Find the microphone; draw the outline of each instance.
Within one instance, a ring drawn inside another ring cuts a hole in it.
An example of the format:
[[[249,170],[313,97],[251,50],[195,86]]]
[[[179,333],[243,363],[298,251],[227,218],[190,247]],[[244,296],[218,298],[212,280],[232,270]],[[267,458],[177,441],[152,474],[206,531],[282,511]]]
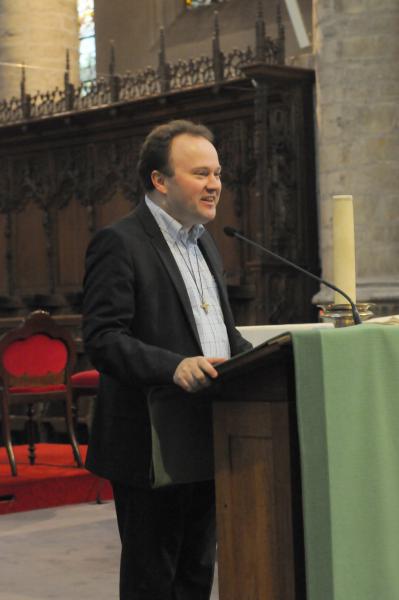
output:
[[[230,226],[226,226],[223,230],[226,235],[230,237],[234,237],[243,241],[253,246],[271,256],[277,260],[282,262],[288,265],[339,293],[349,302],[352,312],[354,324],[357,325],[362,323],[361,319],[355,304],[349,296],[342,290],[333,284],[319,277],[289,260],[277,254],[256,242],[243,235],[236,229]]]

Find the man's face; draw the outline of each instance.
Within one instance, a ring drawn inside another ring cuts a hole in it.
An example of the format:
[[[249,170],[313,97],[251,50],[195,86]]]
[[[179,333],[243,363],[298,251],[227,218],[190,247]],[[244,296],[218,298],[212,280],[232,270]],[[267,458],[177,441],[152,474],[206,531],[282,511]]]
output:
[[[169,164],[173,175],[169,176],[163,176],[163,199],[161,207],[185,227],[191,227],[196,224],[204,224],[214,219],[216,215],[216,208],[219,201],[221,190],[220,174],[221,170],[216,149],[206,138],[184,134],[180,134],[173,139],[171,144]]]

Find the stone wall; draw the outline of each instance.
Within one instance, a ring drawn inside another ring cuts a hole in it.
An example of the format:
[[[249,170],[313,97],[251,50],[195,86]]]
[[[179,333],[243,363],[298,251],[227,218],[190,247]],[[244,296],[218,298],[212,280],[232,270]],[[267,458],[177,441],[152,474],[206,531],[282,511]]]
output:
[[[21,68],[15,65],[26,63],[26,93],[33,93],[39,90],[44,92],[59,86],[63,86],[66,50],[70,49],[71,75],[72,82],[77,82],[79,78],[78,71],[78,26],[76,0],[1,0],[0,5],[0,99],[9,98],[20,95]]]
[[[354,199],[358,300],[375,300],[387,309],[399,312],[399,174],[399,0],[314,0],[314,49],[317,80],[316,94],[317,106],[316,116],[318,136],[318,161],[321,253],[324,278],[332,280],[331,197],[336,194],[352,194]],[[317,299],[327,298],[324,291]]]

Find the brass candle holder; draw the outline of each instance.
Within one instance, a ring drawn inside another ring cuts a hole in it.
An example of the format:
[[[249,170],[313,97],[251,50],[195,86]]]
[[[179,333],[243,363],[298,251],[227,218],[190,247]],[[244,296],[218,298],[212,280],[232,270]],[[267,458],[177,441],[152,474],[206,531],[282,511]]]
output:
[[[326,305],[317,305],[321,310],[319,314],[319,318],[321,322],[329,323],[333,323],[335,328],[354,325],[352,310],[350,304],[330,304]],[[357,303],[356,306],[360,317],[363,322],[375,316],[371,309],[375,305],[371,303]]]

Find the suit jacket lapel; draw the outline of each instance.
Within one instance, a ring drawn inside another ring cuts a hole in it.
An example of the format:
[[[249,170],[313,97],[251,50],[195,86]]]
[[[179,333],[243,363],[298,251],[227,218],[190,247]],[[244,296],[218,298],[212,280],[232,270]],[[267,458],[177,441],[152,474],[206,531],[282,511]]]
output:
[[[163,235],[151,213],[143,201],[135,211],[140,220],[146,232],[151,239],[151,242],[161,259],[172,282],[175,287],[181,301],[184,312],[185,313],[201,352],[201,345],[195,321],[190,302],[184,282],[168,245]]]

